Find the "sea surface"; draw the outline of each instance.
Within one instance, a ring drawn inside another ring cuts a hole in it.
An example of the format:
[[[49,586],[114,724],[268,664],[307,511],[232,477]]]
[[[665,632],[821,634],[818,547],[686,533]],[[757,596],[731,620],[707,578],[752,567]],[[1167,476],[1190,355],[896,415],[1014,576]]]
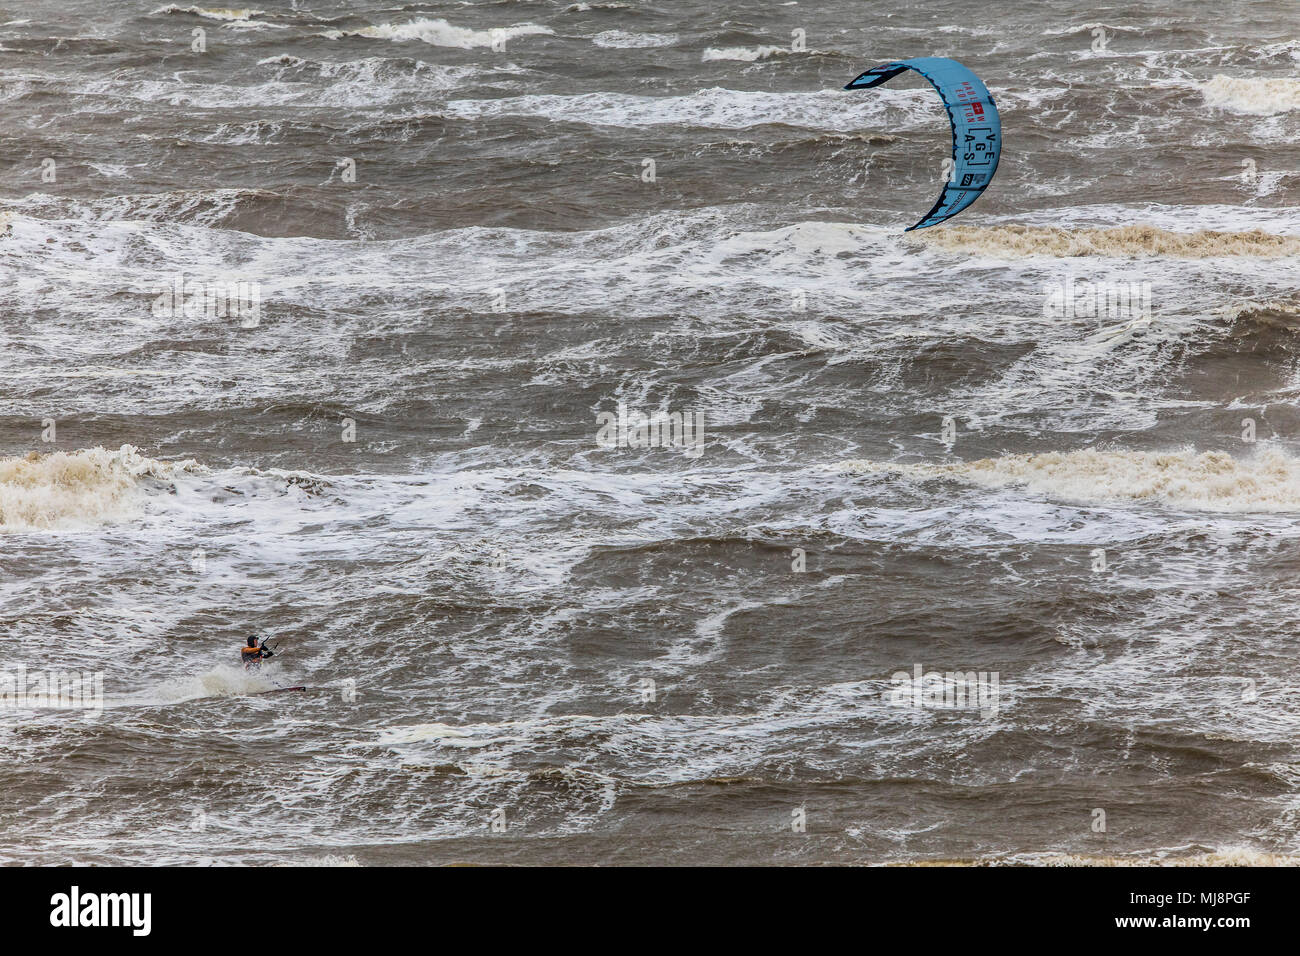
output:
[[[1118,3],[1084,11],[1075,2],[741,2],[270,2],[227,10],[147,0],[0,1],[0,849],[4,864],[753,864],[1295,862],[1300,852],[1300,6],[1289,0]],[[905,234],[937,198],[952,140],[938,96],[914,73],[867,92],[840,88],[869,66],[914,55],[958,58],[992,90],[1004,125],[1002,164],[988,192],[953,222]],[[103,691],[61,709],[17,691],[74,672]],[[281,650],[259,673],[240,669],[237,650],[254,633]],[[963,678],[978,674],[981,707],[944,693]],[[640,414],[672,424],[640,442]]]

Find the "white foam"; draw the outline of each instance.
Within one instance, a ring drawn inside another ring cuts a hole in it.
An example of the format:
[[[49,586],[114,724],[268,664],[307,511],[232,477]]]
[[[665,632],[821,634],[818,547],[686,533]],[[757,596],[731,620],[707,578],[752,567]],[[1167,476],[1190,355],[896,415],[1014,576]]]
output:
[[[141,480],[148,478],[168,479],[184,471],[198,469],[195,461],[165,462],[141,456],[135,446],[123,445],[118,451],[108,451],[101,447],[73,452],[32,453],[27,456],[0,458],[0,532],[21,532],[85,528],[126,520],[137,515],[142,501]]]
[[[565,95],[538,94],[482,100],[453,100],[446,105],[449,114],[468,118],[508,115],[534,116],[593,125],[631,128],[674,124],[713,128],[738,129],[777,123],[806,128],[855,132],[883,118],[889,110],[902,111],[902,116],[892,116],[890,130],[935,120],[943,113],[940,101],[925,90],[898,90],[876,97],[856,96],[836,89],[786,93],[734,90],[716,87],[678,96],[651,96],[604,92]]]
[[[967,462],[928,464],[905,464],[865,461],[847,463],[844,469],[861,473],[895,472],[915,478],[951,478],[990,488],[1018,488],[1032,494],[1075,503],[1149,503],[1180,510],[1225,513],[1300,513],[1300,460],[1277,448],[1266,447],[1240,459],[1223,452],[1197,452],[1193,449],[1163,452],[1084,449],[1076,451],[1010,455]]]
[[[791,50],[787,48],[774,46],[760,46],[755,48],[732,47],[728,48],[707,48],[702,55],[702,61],[732,61],[751,62],[775,56],[790,54]]]
[[[553,31],[546,27],[529,23],[487,30],[476,30],[456,26],[443,19],[422,18],[399,24],[380,24],[353,31],[329,30],[323,35],[331,39],[341,39],[345,37],[361,37],[375,39],[387,39],[396,42],[420,41],[431,45],[467,49],[486,47],[527,36],[553,35]]]
[[[146,704],[170,704],[205,698],[239,696],[260,693],[275,689],[277,685],[271,678],[273,665],[268,664],[259,671],[248,670],[239,665],[217,665],[206,672],[167,679],[150,689],[131,696],[122,702],[135,705]]]
[[[680,38],[675,34],[642,34],[616,30],[610,30],[594,35],[592,41],[594,45],[605,48],[628,49],[661,47],[673,45]]]
[[[1233,112],[1257,115],[1269,115],[1300,110],[1300,79],[1290,78],[1231,77],[1220,74],[1205,83],[1197,84],[1209,106]]]
[[[175,4],[171,4],[152,11],[152,15],[183,13],[187,13],[210,19],[226,21],[247,21],[256,16],[263,15],[266,11],[248,8],[209,8],[194,6],[182,6]]]
[[[123,99],[224,110],[232,102],[265,107],[341,107],[362,108],[411,101],[422,103],[482,73],[480,67],[430,64],[418,61],[408,68],[379,56],[349,61],[316,61],[283,55],[264,59],[256,65],[263,71],[274,73],[267,81],[245,86],[216,83],[190,83],[182,75],[166,79],[88,78],[74,82],[69,91],[92,101],[92,111],[117,112],[115,102]]]

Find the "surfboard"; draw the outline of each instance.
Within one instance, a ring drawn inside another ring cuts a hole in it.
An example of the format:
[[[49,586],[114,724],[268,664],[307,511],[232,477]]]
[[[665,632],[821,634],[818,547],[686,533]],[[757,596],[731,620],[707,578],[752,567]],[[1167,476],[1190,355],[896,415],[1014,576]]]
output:
[[[261,691],[252,692],[252,695],[262,695],[293,691],[307,691],[306,685],[297,685],[299,686],[279,687]]]

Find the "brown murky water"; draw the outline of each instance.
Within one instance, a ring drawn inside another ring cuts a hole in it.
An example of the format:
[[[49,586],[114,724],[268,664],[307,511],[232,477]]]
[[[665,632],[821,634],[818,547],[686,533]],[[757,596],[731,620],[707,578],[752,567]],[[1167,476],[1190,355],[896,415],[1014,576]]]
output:
[[[1292,859],[1300,809],[1300,416],[1295,407],[1300,290],[1300,12],[1289,2],[1144,4],[1145,13],[1076,13],[1074,3],[871,3],[275,3],[244,11],[131,1],[0,4],[0,622],[7,645],[0,731],[0,861],[15,863],[774,863],[1139,860],[1274,862]],[[856,94],[839,87],[872,64],[912,55],[954,56],[983,76],[1001,110],[1006,146],[994,186],[952,225],[901,235],[936,198],[950,136],[937,96],[915,77]],[[51,671],[100,676],[91,711],[50,710],[16,691]],[[666,414],[683,446],[617,447],[620,421]],[[237,668],[238,646],[253,632],[280,640],[281,653],[258,675]]]

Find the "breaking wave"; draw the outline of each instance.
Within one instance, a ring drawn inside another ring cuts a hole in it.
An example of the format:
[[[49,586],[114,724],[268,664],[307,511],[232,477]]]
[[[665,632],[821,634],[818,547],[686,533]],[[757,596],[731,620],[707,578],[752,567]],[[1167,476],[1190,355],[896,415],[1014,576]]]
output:
[[[138,513],[143,482],[149,479],[165,480],[183,471],[195,471],[200,467],[192,460],[165,462],[141,456],[135,446],[123,445],[118,451],[110,451],[100,447],[73,452],[31,453],[25,456],[0,458],[0,533],[77,528],[106,524],[129,519]]]
[[[598,47],[618,49],[632,49],[668,46],[677,42],[678,36],[674,34],[640,34],[617,30],[610,30],[592,36],[592,43]]]
[[[1198,86],[1209,106],[1234,112],[1261,115],[1271,115],[1300,109],[1300,79],[1290,78],[1237,78],[1219,74],[1209,81]]]
[[[500,42],[531,35],[554,35],[551,29],[534,24],[522,24],[490,30],[476,30],[454,26],[446,20],[422,18],[401,24],[384,24],[362,28],[355,31],[328,30],[324,35],[332,40],[352,36],[376,39],[386,39],[398,42],[417,40],[433,45],[466,49],[492,46],[494,42]]]
[[[957,225],[909,237],[909,241],[949,251],[1012,258],[1037,255],[1065,257],[1094,256],[1118,257],[1165,256],[1180,258],[1206,258],[1220,256],[1282,257],[1300,254],[1300,238],[1257,230],[1238,232],[1205,230],[1178,232],[1147,225],[1139,225],[1110,228],[1067,228],[1012,225],[981,228]]]
[[[703,52],[702,61],[731,61],[752,62],[774,56],[789,54],[793,51],[783,47],[771,46],[762,46],[754,48],[735,47],[731,48],[708,48]]]
[[[1265,449],[1240,460],[1220,451],[1196,453],[1194,449],[1161,452],[1085,450],[1012,455],[966,462],[931,464],[904,464],[868,461],[850,461],[843,467],[853,473],[897,473],[916,478],[950,478],[989,488],[1021,488],[1035,495],[1077,503],[1150,502],[1181,510],[1228,513],[1271,512],[1300,512],[1300,461],[1277,449]]]
[[[164,14],[178,14],[185,13],[209,19],[229,21],[246,21],[256,16],[263,15],[265,11],[248,8],[206,8],[195,6],[189,6],[183,7],[177,4],[171,4],[153,11],[153,15]]]

